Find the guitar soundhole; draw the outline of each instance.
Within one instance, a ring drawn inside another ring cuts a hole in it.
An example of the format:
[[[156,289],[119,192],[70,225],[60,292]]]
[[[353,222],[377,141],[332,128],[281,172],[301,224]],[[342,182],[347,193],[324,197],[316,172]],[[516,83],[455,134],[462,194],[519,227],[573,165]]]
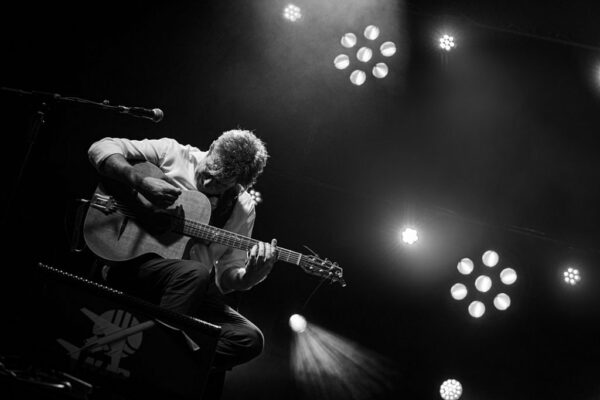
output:
[[[172,210],[158,210],[147,213],[144,218],[140,218],[140,223],[141,227],[149,233],[154,236],[159,236],[170,231],[176,230],[177,221],[173,217],[176,213]]]

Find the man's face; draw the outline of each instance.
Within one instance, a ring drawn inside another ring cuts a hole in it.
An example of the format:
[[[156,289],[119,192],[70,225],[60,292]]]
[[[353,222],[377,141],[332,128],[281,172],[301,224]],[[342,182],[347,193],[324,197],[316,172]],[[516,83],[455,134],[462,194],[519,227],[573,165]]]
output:
[[[198,173],[197,184],[198,190],[203,193],[209,195],[220,195],[237,184],[234,178],[223,180],[218,179],[216,176],[218,161],[218,156],[212,152],[209,153],[204,160],[204,163],[201,167]]]

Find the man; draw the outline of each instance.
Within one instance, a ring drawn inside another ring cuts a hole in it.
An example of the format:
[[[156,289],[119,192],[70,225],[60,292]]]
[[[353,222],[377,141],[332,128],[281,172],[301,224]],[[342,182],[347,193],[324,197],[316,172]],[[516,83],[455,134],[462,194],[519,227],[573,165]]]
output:
[[[105,138],[92,144],[88,152],[90,160],[100,174],[129,186],[159,208],[166,208],[174,203],[183,190],[197,190],[205,194],[210,200],[212,211],[210,224],[246,236],[251,236],[255,218],[254,202],[246,190],[254,184],[266,165],[268,155],[264,143],[251,132],[244,130],[230,130],[219,136],[206,152],[189,145],[183,145],[170,138],[137,140]],[[231,292],[248,290],[266,278],[277,258],[276,239],[269,243],[258,242],[248,253],[214,243],[194,243],[190,251],[190,260],[168,260],[152,254],[112,266],[107,277],[108,283],[134,294],[155,300],[162,308],[197,317],[221,326],[222,332],[217,344],[213,366],[223,370],[248,361],[259,355],[263,347],[263,335],[255,325],[225,303],[223,295]],[[147,161],[159,167],[165,173],[166,179],[145,176],[133,166],[134,161]]]

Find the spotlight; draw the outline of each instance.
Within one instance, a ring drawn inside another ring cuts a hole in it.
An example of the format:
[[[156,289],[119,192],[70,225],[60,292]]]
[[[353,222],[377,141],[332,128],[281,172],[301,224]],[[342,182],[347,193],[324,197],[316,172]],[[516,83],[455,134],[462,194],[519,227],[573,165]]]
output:
[[[487,250],[482,256],[482,260],[484,264],[488,267],[493,267],[498,264],[499,260],[499,256],[498,253],[492,250]]]
[[[378,63],[373,67],[372,72],[373,76],[377,78],[383,78],[388,75],[389,70],[388,66],[384,63]]]
[[[350,65],[350,61],[348,56],[344,54],[339,54],[334,60],[334,64],[336,68],[341,70],[346,68]]]
[[[403,230],[401,234],[403,242],[411,245],[418,241],[418,233],[415,229],[411,228],[407,228]]]
[[[492,281],[491,280],[488,276],[482,275],[476,279],[475,284],[476,289],[484,293],[489,291],[492,285]]]
[[[440,48],[446,51],[450,51],[451,49],[455,47],[454,38],[454,37],[447,35],[443,35],[439,40],[439,42]]]
[[[464,284],[460,283],[455,283],[451,288],[451,293],[452,297],[456,300],[460,300],[464,299],[467,295],[468,294],[468,290]]]
[[[250,189],[248,192],[252,198],[253,202],[256,204],[261,203],[262,201],[262,197],[261,193],[253,189]]]
[[[347,33],[345,34],[344,34],[341,40],[341,43],[343,47],[350,48],[357,44],[357,38],[355,34],[353,33]]]
[[[307,323],[306,319],[302,316],[298,314],[293,314],[289,319],[289,325],[292,330],[297,333],[301,333],[305,331],[307,327]]]
[[[496,308],[501,311],[505,310],[510,306],[511,302],[510,298],[507,294],[503,293],[500,293],[494,298],[493,303]]]
[[[294,22],[302,17],[301,11],[300,8],[292,4],[288,4],[290,5],[286,6],[283,12],[283,16],[287,19],[293,22]]]
[[[394,43],[390,41],[386,42],[384,42],[380,47],[381,54],[386,57],[390,57],[396,53],[396,47]]]
[[[468,275],[472,272],[474,268],[474,264],[472,260],[468,258],[464,258],[459,261],[459,262],[457,266],[458,271],[462,274],[464,275]]]
[[[515,270],[511,268],[505,268],[500,274],[500,276],[501,280],[504,284],[509,285],[513,284],[517,279],[517,275]]]
[[[370,25],[365,28],[364,35],[368,40],[376,40],[380,33],[380,29],[376,26],[374,25]]]
[[[454,379],[449,379],[444,381],[440,387],[440,395],[442,399],[447,400],[456,400],[460,398],[462,394],[462,386],[460,382]]]
[[[363,62],[367,62],[371,60],[373,53],[371,49],[367,47],[361,47],[357,52],[356,56],[359,61]]]
[[[574,285],[578,283],[581,279],[578,269],[577,269],[570,267],[563,273],[564,277],[564,281],[570,285]]]
[[[366,75],[364,71],[358,70],[356,70],[352,72],[350,76],[350,80],[354,85],[358,86],[362,85],[365,81],[366,79]]]
[[[480,301],[476,300],[471,302],[468,308],[468,311],[471,316],[475,318],[480,318],[485,312],[485,305]]]

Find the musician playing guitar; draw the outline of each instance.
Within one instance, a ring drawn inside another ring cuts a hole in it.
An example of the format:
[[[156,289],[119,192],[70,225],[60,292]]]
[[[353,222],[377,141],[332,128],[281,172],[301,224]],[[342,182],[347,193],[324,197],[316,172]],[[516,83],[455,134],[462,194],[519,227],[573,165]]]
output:
[[[190,145],[184,145],[171,138],[136,140],[105,138],[92,144],[88,151],[89,159],[102,177],[121,186],[129,194],[140,199],[140,204],[159,215],[161,210],[177,212],[175,205],[188,191],[200,191],[209,201],[197,203],[198,213],[210,216],[210,225],[240,235],[251,236],[255,218],[254,202],[246,190],[254,184],[266,165],[268,154],[263,142],[251,132],[244,130],[233,130],[222,133],[205,152]],[[226,370],[259,356],[263,347],[263,336],[259,328],[225,303],[223,295],[230,292],[248,290],[264,280],[270,272],[277,258],[277,243],[274,238],[271,243],[257,242],[247,251],[204,240],[189,240],[182,246],[181,257],[163,256],[150,251],[135,257],[128,255],[112,261],[107,278],[108,283],[127,292],[146,298],[169,310],[197,317],[222,327],[221,337],[218,341],[213,366]],[[150,173],[144,168],[137,167],[139,161],[158,167]],[[102,240],[97,240],[98,246],[91,247],[102,255]],[[106,253],[115,247],[107,241]],[[136,241],[132,239],[130,247],[135,247]],[[119,225],[128,224],[126,217]],[[167,241],[165,249],[172,248]]]

